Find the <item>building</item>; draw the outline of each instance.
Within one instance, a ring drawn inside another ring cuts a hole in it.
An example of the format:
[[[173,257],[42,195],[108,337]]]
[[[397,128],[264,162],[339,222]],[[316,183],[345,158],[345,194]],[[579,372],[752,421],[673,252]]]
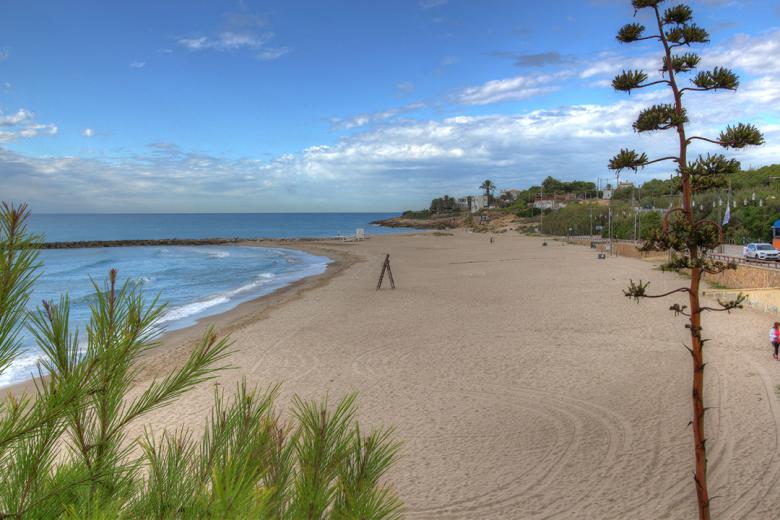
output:
[[[475,196],[471,196],[471,212],[475,213],[481,210],[489,207],[487,195],[477,195]]]
[[[528,206],[538,209],[549,209],[556,210],[565,207],[569,203],[577,200],[577,196],[574,194],[554,194],[556,195],[541,196]]]

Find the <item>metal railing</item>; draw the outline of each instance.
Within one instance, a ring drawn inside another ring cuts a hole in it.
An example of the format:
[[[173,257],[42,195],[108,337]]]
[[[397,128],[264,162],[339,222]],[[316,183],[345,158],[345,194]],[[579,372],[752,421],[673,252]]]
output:
[[[737,264],[748,265],[754,267],[760,267],[770,269],[776,269],[780,270],[780,261],[766,260],[747,258],[742,256],[719,253],[708,253],[707,256],[714,260],[725,262],[732,262]],[[571,241],[585,241],[598,243],[602,244],[611,242],[609,238],[604,238],[599,236],[581,235],[559,237]],[[640,245],[644,242],[627,239],[612,239],[612,244],[627,244]],[[738,245],[732,244],[724,244],[725,246],[738,247]]]

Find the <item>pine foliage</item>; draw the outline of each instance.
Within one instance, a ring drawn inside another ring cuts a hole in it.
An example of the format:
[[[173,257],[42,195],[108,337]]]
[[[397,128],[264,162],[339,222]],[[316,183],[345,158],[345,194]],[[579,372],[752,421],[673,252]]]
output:
[[[355,395],[350,395],[331,406],[327,399],[315,403],[295,398],[291,420],[285,420],[275,406],[278,388],[256,391],[241,383],[230,396],[218,390],[211,414],[199,438],[185,429],[158,433],[147,429],[141,439],[128,438],[128,427],[156,409],[172,404],[191,388],[215,377],[225,366],[231,343],[208,329],[181,366],[136,391],[142,355],[155,347],[161,331],[157,324],[166,307],[154,299],[147,301],[136,283],[119,284],[117,272],[112,269],[105,284],[95,284],[91,314],[84,345],[69,327],[69,299],[65,296],[28,313],[29,296],[39,265],[35,238],[26,232],[27,208],[2,204],[0,214],[0,374],[23,353],[19,332],[27,326],[42,353],[34,397],[8,394],[0,402],[0,519],[216,518],[309,519],[398,519],[402,505],[384,475],[397,459],[399,447],[389,428],[363,433],[356,422]]]

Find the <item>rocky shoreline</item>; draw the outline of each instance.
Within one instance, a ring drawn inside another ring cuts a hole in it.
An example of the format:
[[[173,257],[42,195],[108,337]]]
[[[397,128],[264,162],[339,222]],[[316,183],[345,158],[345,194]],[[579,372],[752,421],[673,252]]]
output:
[[[409,228],[429,230],[438,230],[462,228],[465,224],[463,217],[448,217],[423,219],[409,218],[400,216],[371,222],[373,224],[385,227],[398,228]]]

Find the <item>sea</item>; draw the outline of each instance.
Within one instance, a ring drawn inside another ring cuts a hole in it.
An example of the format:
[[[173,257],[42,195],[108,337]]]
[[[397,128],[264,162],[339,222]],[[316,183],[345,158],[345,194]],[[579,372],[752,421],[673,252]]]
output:
[[[167,306],[157,325],[162,329],[171,330],[191,325],[201,318],[227,311],[242,303],[270,293],[305,277],[324,273],[329,262],[328,258],[289,248],[228,245],[167,246],[55,249],[40,250],[41,269],[31,297],[30,310],[34,310],[43,300],[58,302],[62,294],[70,297],[70,330],[79,330],[79,338],[83,341],[95,292],[93,282],[102,287],[111,269],[117,269],[119,282],[134,284],[142,291],[147,302],[156,297]],[[409,232],[413,229],[379,227],[369,222],[395,216],[387,213],[289,213],[277,214],[33,214],[28,224],[29,231],[42,236],[45,242],[190,238],[322,238],[354,235],[357,229],[364,229],[367,235]],[[36,375],[41,352],[29,331],[24,331],[21,337],[25,351],[10,368],[0,375],[0,386],[6,386]]]

